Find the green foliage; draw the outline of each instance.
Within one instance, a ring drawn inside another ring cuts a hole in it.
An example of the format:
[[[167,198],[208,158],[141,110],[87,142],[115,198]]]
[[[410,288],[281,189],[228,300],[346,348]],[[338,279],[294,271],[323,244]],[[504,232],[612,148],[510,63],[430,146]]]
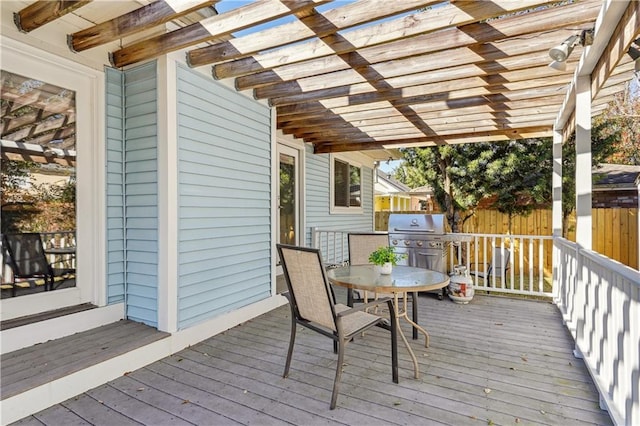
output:
[[[449,224],[454,232],[459,232],[461,224],[473,213],[463,216],[463,212],[473,210],[481,198],[477,192],[467,190],[476,186],[476,180],[481,178],[484,158],[479,155],[478,147],[474,144],[446,145],[434,147],[406,149],[401,151],[405,160],[405,166],[396,174],[396,178],[411,187],[423,186],[427,184],[433,188],[436,199],[445,212]],[[473,160],[477,160],[474,164],[470,164]]]
[[[44,184],[35,185],[31,183],[33,174],[39,171],[40,167],[37,163],[29,162],[2,160],[2,177],[0,181],[2,193],[2,211],[1,232],[43,232],[75,229],[76,225],[75,211],[76,191],[76,184],[75,179],[71,178],[63,185],[55,184]]]
[[[635,78],[629,85],[625,91],[615,95],[613,100],[600,116],[594,117],[593,124],[598,130],[600,137],[614,136],[613,143],[615,146],[615,151],[607,158],[606,162],[617,164],[640,165],[640,74],[636,73]]]
[[[427,184],[433,188],[436,199],[444,211],[453,232],[460,232],[464,223],[474,212],[481,200],[491,196],[495,196],[493,207],[510,215],[530,213],[539,203],[548,203],[551,197],[551,141],[547,139],[529,139],[525,140],[491,143],[474,143],[402,150],[406,166],[396,173],[396,178],[411,187],[415,187]]]
[[[568,230],[568,217],[575,210],[576,200],[575,186],[576,180],[576,148],[575,133],[563,144],[562,163],[562,199],[563,221],[563,228],[565,235]],[[618,152],[618,147],[617,142],[620,138],[621,128],[611,125],[610,121],[595,118],[593,122],[591,133],[591,148],[592,166],[594,167],[601,163],[605,162]]]
[[[514,215],[528,215],[537,207],[551,202],[552,194],[551,178],[552,174],[552,140],[548,138],[511,141],[500,145],[499,151],[488,165],[486,175],[487,179],[485,192],[496,197],[492,207],[509,216],[509,230],[511,227],[511,221]]]
[[[394,247],[390,246],[382,246],[370,254],[368,259],[372,264],[379,265],[383,265],[386,263],[392,263],[392,265],[396,265],[398,261],[405,258],[407,256],[404,254],[396,254]]]

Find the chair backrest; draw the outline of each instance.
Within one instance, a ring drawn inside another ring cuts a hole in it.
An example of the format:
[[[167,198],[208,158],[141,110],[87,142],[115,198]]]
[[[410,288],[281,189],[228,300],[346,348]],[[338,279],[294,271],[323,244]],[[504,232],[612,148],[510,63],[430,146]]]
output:
[[[387,233],[348,233],[349,261],[351,265],[357,265],[368,264],[370,263],[368,259],[370,254],[377,249],[383,246],[385,247],[389,246],[389,238]]]
[[[320,250],[311,248],[277,244],[277,248],[279,253],[291,302],[293,306],[293,310],[298,320],[316,323],[333,331],[337,331],[336,324],[335,300],[325,273],[325,269],[322,260]]]
[[[510,262],[510,252],[508,248],[503,250],[499,247],[493,247],[493,252],[492,259],[489,265],[488,270],[488,274],[489,276],[493,275],[497,278],[501,278],[506,276],[506,272],[510,267],[509,260]]]
[[[27,277],[52,274],[51,268],[46,258],[42,241],[39,233],[22,233],[18,234],[3,234],[4,245],[9,256],[9,264],[13,271],[14,275],[21,277]]]

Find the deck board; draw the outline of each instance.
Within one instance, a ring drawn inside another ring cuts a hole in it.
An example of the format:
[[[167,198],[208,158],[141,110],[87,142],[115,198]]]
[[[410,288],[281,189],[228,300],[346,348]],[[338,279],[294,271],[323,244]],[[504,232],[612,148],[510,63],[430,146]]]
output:
[[[109,359],[158,340],[167,337],[168,333],[162,333],[151,327],[130,321],[117,321],[94,329],[1,355],[0,360],[1,365],[0,370],[2,381],[0,390],[1,398],[5,399]]]
[[[612,425],[607,413],[599,409],[596,389],[582,361],[572,356],[573,342],[555,306],[546,302],[477,295],[469,305],[459,305],[427,295],[420,295],[420,323],[426,325],[431,337],[431,347],[424,348],[424,338],[410,342],[420,362],[421,378],[414,380],[411,360],[401,342],[398,349],[400,384],[391,381],[389,333],[380,329],[373,329],[347,345],[340,396],[335,410],[328,410],[336,362],[330,339],[299,327],[289,378],[282,378],[289,336],[289,307],[284,306],[104,385],[20,421],[20,425],[43,424],[179,424],[226,425],[249,424],[271,425],[292,424],[316,425],[473,424]],[[410,326],[402,324],[405,335],[410,336]]]

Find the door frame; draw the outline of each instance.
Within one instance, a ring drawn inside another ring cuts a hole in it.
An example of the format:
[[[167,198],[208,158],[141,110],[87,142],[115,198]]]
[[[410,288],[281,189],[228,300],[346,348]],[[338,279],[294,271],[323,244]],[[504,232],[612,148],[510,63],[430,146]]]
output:
[[[105,185],[104,166],[105,162],[104,145],[104,73],[6,37],[0,36],[2,44],[2,68],[13,73],[37,79],[75,91],[76,104],[77,161],[76,214],[77,270],[76,287],[5,299],[1,301],[2,320],[28,315],[88,302],[101,306],[106,303],[105,284],[105,207],[104,192]]]
[[[297,223],[296,244],[301,245],[305,245],[306,239],[306,232],[304,216],[305,209],[304,174],[304,159],[305,149],[303,143],[297,143],[292,140],[287,140],[286,136],[278,135],[276,144],[275,169],[277,174],[275,177],[274,203],[276,210],[274,217],[275,239],[275,243],[279,242],[279,222],[278,201],[280,183],[279,178],[280,160],[280,152],[293,155],[297,158],[296,171],[296,183]],[[276,253],[275,256],[276,275],[282,275],[283,271]]]

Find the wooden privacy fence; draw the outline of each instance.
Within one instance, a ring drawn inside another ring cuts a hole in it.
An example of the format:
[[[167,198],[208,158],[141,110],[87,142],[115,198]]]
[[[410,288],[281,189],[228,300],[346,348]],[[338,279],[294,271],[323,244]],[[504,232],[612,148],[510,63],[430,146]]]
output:
[[[635,269],[639,269],[638,236],[638,209],[626,208],[608,208],[606,209],[592,209],[593,250],[610,258]],[[548,209],[537,209],[527,216],[516,216],[512,218],[511,235],[552,235],[552,211]],[[464,232],[478,234],[508,234],[508,215],[500,213],[496,210],[480,210],[464,224]],[[388,231],[389,212],[375,212],[375,226],[377,231]],[[569,217],[567,239],[575,242],[575,212]],[[551,266],[551,256],[545,260],[545,269],[549,270]],[[544,253],[550,253],[550,247],[545,247]],[[420,212],[393,212],[415,214]]]

